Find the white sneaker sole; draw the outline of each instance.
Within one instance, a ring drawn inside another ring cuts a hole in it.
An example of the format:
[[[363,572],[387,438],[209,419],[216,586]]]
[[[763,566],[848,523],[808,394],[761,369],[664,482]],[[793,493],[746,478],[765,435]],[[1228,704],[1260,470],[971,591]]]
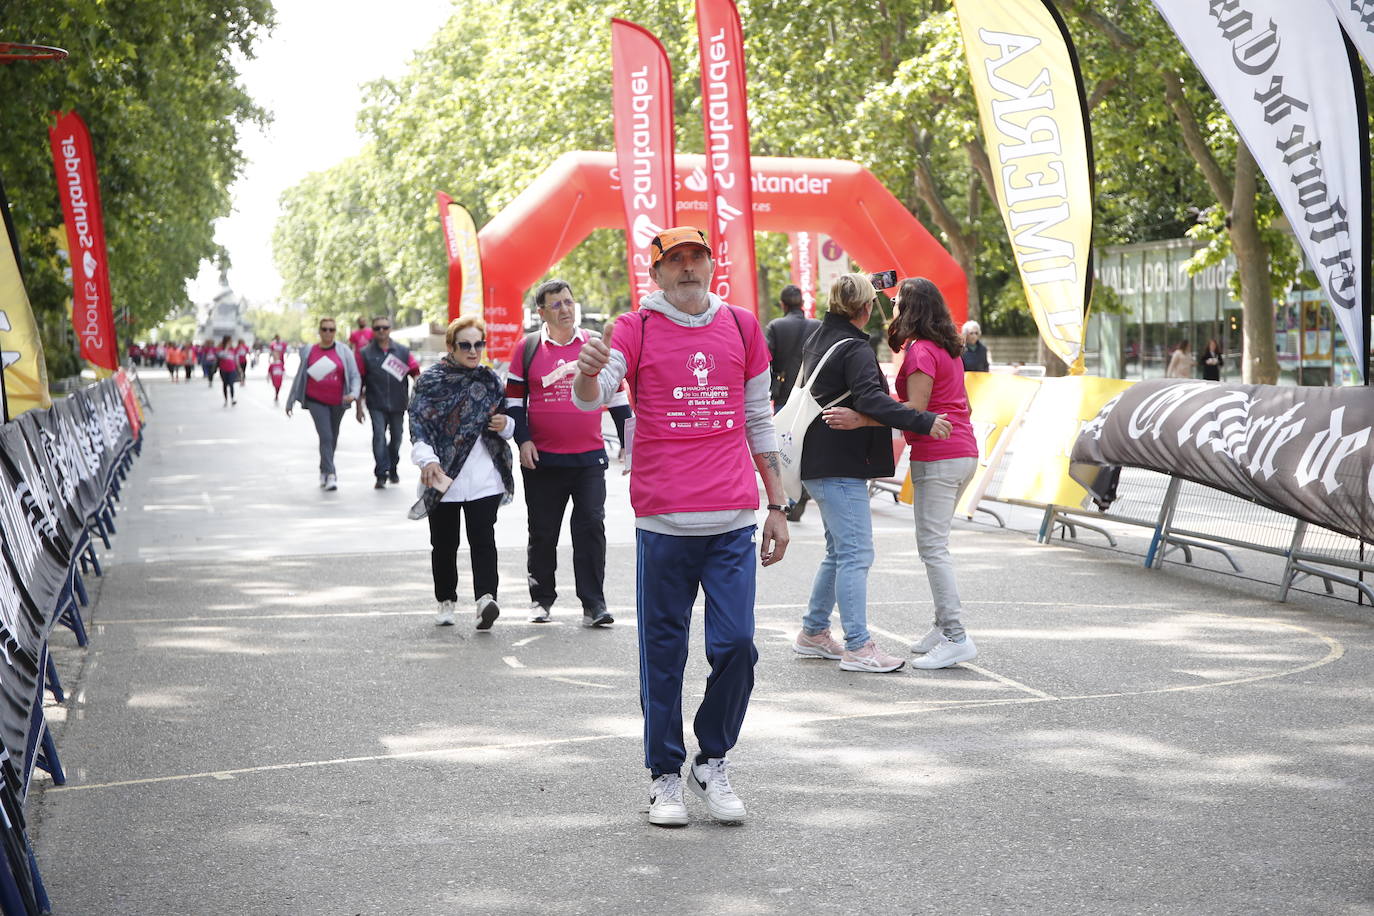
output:
[[[648,818],[650,825],[664,827],[682,827],[688,825],[689,818],[684,806],[681,813],[660,812],[656,813],[651,808]]]
[[[450,615],[436,617],[435,624],[437,626],[451,626],[455,625],[455,619]]]
[[[499,616],[499,608],[494,602],[483,607],[477,620],[474,628],[479,631],[489,631],[495,621]]]
[[[972,660],[978,654],[975,647],[964,652],[939,660],[931,660],[928,655],[912,661],[912,667],[917,669],[934,670],[951,667],[964,662]]]
[[[864,673],[888,673],[896,671],[902,668],[905,664],[905,660],[899,660],[895,665],[887,666],[872,666],[851,662],[847,662],[842,660],[838,666],[841,670]]]
[[[801,647],[793,642],[792,651],[796,654],[802,657],[819,658],[830,660],[840,660],[843,655],[829,653],[822,649],[813,647]]]

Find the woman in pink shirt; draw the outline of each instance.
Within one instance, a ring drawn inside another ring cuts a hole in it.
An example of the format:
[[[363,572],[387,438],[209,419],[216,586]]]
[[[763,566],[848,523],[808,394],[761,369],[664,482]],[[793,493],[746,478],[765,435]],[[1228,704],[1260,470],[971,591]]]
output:
[[[976,646],[962,626],[960,601],[948,542],[954,510],[960,494],[974,473],[979,455],[971,424],[962,363],[963,340],[936,285],[920,277],[903,280],[896,301],[897,313],[888,329],[888,341],[893,353],[904,353],[895,388],[898,398],[914,409],[944,415],[952,426],[949,437],[941,440],[904,431],[910,449],[910,468],[918,552],[926,568],[935,611],[933,628],[911,648],[919,655],[912,667],[930,669],[949,667],[977,656]]]

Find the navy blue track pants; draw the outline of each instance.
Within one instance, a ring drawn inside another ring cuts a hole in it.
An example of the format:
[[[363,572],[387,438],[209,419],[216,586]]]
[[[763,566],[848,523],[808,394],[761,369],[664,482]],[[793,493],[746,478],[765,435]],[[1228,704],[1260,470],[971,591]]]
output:
[[[682,689],[689,644],[691,613],[699,588],[705,591],[705,638],[707,659],[711,667],[703,699],[695,715],[694,728],[703,758],[723,757],[736,743],[752,691],[757,653],[753,642],[756,571],[754,551],[754,525],[711,536],[675,536],[637,530],[637,600],[641,701],[644,718],[645,763],[654,776],[680,772],[686,756],[682,730]]]

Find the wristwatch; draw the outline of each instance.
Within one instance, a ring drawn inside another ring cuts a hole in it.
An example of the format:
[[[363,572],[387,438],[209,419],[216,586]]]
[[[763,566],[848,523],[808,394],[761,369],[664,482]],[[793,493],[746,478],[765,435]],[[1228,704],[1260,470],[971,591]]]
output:
[[[783,506],[775,504],[768,504],[766,507],[768,511],[776,511],[785,512],[786,508]]]

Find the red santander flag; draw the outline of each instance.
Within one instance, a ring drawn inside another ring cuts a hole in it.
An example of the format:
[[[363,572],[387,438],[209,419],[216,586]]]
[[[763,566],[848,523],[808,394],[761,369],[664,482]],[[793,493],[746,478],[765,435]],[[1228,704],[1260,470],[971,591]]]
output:
[[[670,64],[663,46],[653,34],[633,22],[612,18],[613,106],[618,176],[627,229],[627,258],[633,308],[638,308],[641,298],[657,288],[648,274],[652,262],[650,244],[656,234],[675,225],[673,84]]]
[[[72,112],[56,113],[57,123],[50,130],[50,139],[72,267],[73,301],[72,321],[82,357],[96,367],[113,371],[118,368],[119,355],[114,326],[106,248],[97,172],[89,130],[78,114]]]
[[[706,152],[708,164],[708,236],[713,248],[715,267],[712,291],[731,304],[759,313],[754,241],[749,134],[742,29],[734,0],[696,0]]]

